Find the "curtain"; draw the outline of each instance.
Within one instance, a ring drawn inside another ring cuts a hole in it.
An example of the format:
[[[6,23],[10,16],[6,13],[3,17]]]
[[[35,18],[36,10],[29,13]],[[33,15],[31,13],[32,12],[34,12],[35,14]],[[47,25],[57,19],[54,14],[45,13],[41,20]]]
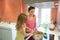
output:
[[[27,6],[24,4],[24,0],[1,0],[0,3],[0,15],[1,21],[6,22],[16,22],[17,20],[18,15],[21,13],[26,13]]]
[[[53,22],[57,21],[57,15],[58,9],[58,5],[55,5],[59,2],[57,1],[55,1],[54,4],[54,6],[51,11],[51,19],[53,19]]]

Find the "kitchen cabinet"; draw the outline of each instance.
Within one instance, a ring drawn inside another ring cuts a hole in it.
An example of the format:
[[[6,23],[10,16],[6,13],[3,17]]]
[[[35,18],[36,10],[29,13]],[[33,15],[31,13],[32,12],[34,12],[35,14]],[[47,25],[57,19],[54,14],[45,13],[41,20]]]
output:
[[[12,36],[10,35],[12,35],[11,30],[4,28],[0,28],[0,40],[12,40]]]
[[[0,23],[0,40],[15,40],[16,34],[16,32],[15,25],[12,24]]]

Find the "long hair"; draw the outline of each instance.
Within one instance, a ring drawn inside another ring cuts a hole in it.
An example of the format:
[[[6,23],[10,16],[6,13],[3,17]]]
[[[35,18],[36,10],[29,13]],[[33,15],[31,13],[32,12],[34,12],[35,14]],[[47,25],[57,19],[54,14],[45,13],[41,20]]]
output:
[[[27,19],[27,15],[26,15],[23,13],[21,13],[18,17],[16,27],[17,31],[18,30],[22,29],[22,26],[25,22],[26,24]]]

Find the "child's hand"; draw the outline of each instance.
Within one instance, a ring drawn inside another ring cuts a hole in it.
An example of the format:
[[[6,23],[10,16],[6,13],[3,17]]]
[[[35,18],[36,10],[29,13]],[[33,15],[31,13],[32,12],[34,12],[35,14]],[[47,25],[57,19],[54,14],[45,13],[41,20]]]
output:
[[[31,32],[27,27],[26,29],[26,33],[30,33]]]

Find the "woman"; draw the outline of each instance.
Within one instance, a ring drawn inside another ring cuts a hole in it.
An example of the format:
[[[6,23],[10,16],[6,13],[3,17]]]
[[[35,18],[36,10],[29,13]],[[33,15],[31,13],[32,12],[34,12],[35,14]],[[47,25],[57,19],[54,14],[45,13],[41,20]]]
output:
[[[35,29],[36,31],[36,25],[35,27],[36,23],[36,18],[34,14],[35,10],[35,7],[30,6],[28,9],[28,11],[29,15],[27,15],[28,19],[27,17],[26,27],[27,25],[26,32],[27,33],[34,33]],[[29,40],[33,40],[35,39],[31,36]],[[30,36],[26,36],[25,39],[28,37]]]
[[[16,40],[24,40],[25,37],[30,35],[32,33],[27,34],[25,31],[26,27],[27,16],[23,13],[21,13],[18,17],[17,23],[16,26],[17,31]]]
[[[32,31],[36,30],[36,25],[35,27],[36,23],[36,18],[34,14],[35,10],[35,7],[30,6],[28,9],[28,14],[29,12],[28,18],[26,24],[27,28],[29,29],[30,29],[30,31],[34,32]]]

